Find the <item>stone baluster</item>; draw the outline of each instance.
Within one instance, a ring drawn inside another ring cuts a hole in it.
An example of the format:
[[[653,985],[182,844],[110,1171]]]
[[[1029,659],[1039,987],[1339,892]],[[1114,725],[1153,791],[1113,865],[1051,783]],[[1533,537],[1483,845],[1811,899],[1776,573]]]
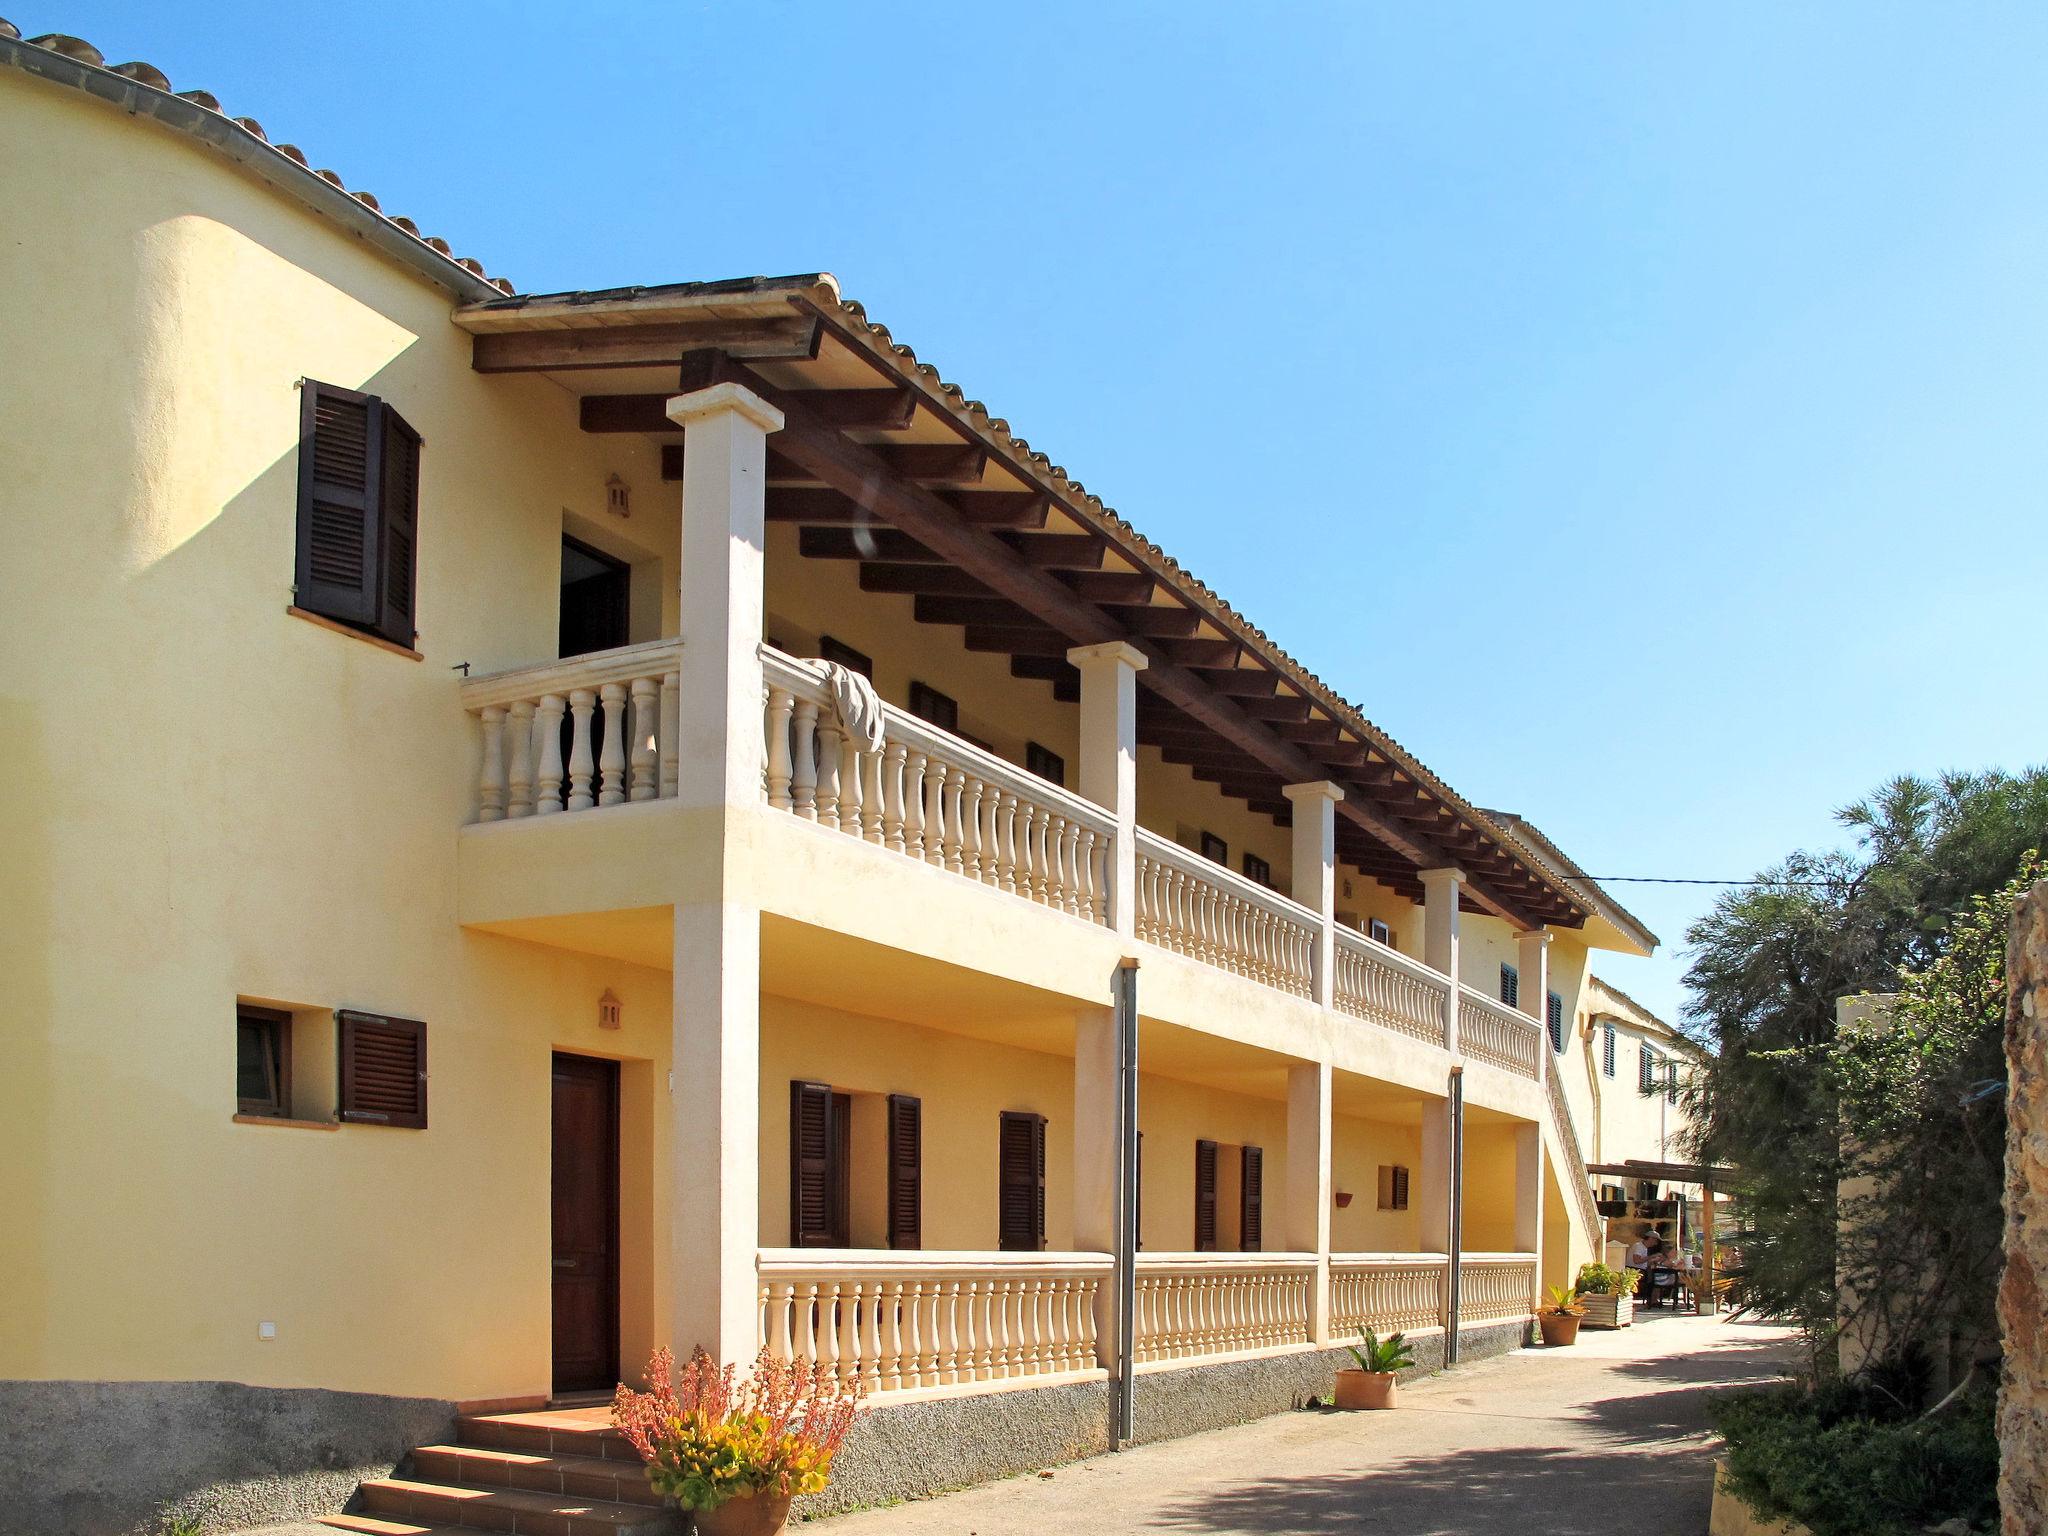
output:
[[[996,804],[994,829],[998,883],[1003,891],[1014,894],[1017,888],[1016,810],[1018,802],[1014,793],[1006,789],[1000,792]]]
[[[985,783],[979,806],[981,860],[982,864],[981,879],[993,887],[1000,887],[1000,847],[998,830],[1002,793],[999,786]]]
[[[913,747],[907,750],[902,783],[904,852],[912,858],[921,859],[925,858],[925,806],[924,785],[927,761],[926,755]]]
[[[981,778],[974,773],[965,773],[961,784],[959,809],[961,829],[960,872],[970,879],[979,880],[982,874],[982,829],[981,806],[984,788]]]
[[[603,736],[599,757],[600,784],[597,804],[606,806],[623,803],[626,797],[625,774],[626,763],[625,740],[627,729],[625,710],[627,694],[624,686],[617,682],[606,682],[601,688]]]
[[[840,799],[841,729],[836,715],[822,709],[818,713],[816,736],[817,780],[815,795],[816,818],[821,825],[837,829],[840,825]]]
[[[793,775],[790,738],[790,727],[795,701],[789,690],[771,687],[768,693],[767,718],[767,799],[772,808],[792,810],[793,800],[790,787]]]
[[[945,784],[945,799],[944,844],[945,866],[950,872],[961,873],[964,868],[962,813],[961,801],[967,776],[959,766],[948,766]]]
[[[589,810],[595,803],[591,785],[595,766],[592,746],[592,720],[597,698],[591,689],[574,689],[569,694],[569,710],[571,717],[571,750],[568,768],[569,789],[567,807],[568,811]]]
[[[863,789],[862,835],[867,842],[879,845],[885,842],[885,805],[883,787],[884,750],[860,753],[860,767]]]
[[[947,772],[946,765],[938,758],[927,758],[922,792],[924,799],[923,831],[926,862],[942,868],[945,862],[944,843],[944,786]]]
[[[659,753],[659,798],[675,798],[678,792],[680,719],[679,698],[679,672],[664,673],[660,681],[658,749]]]
[[[906,745],[898,740],[890,740],[887,746],[882,765],[883,789],[883,835],[885,844],[892,852],[903,853],[906,847],[904,789],[904,774],[908,753]]]
[[[814,700],[798,697],[794,702],[791,732],[791,810],[800,818],[811,821],[817,820],[816,736],[819,707]]]
[[[863,788],[859,746],[851,732],[842,726],[840,738],[839,807],[839,828],[856,839],[862,837],[862,798]]]
[[[557,813],[563,809],[561,794],[564,771],[561,749],[561,724],[564,712],[564,700],[561,695],[547,694],[539,702],[536,720],[541,749],[539,775],[539,799],[536,809],[539,814]]]
[[[481,823],[503,819],[505,798],[504,739],[505,712],[502,706],[485,706],[481,711],[482,739],[482,754],[479,778],[478,819]]]
[[[657,798],[659,789],[658,776],[658,680],[651,676],[631,680],[630,781],[629,799],[637,802]]]
[[[1077,836],[1077,864],[1079,880],[1077,896],[1079,914],[1091,922],[1100,922],[1103,916],[1098,909],[1098,886],[1096,876],[1096,832],[1092,828],[1080,827]]]
[[[522,700],[511,705],[509,715],[508,817],[515,819],[530,816],[534,811],[533,763],[534,728],[534,702]]]

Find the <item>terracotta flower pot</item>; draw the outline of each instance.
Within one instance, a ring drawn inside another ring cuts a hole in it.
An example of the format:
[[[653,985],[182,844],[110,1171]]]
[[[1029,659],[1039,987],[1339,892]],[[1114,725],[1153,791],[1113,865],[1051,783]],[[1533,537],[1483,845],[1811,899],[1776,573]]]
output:
[[[702,1536],[773,1536],[783,1530],[788,1518],[791,1502],[789,1496],[753,1495],[730,1499],[714,1510],[697,1510],[693,1515],[695,1530]]]
[[[1566,1313],[1538,1313],[1539,1328],[1543,1344],[1548,1348],[1574,1344],[1582,1320],[1581,1315]]]
[[[1336,1372],[1334,1402],[1340,1410],[1384,1410],[1396,1407],[1397,1376],[1390,1372],[1372,1372],[1359,1369],[1341,1369]]]

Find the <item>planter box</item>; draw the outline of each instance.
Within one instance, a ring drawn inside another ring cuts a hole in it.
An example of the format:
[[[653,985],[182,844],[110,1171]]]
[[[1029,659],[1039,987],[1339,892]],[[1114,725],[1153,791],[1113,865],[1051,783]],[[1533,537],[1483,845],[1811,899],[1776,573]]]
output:
[[[1725,1488],[1725,1463],[1717,1459],[1714,1492],[1708,1536],[1812,1536],[1811,1530],[1799,1522],[1781,1519],[1767,1519],[1758,1515],[1740,1498]]]
[[[1372,1372],[1359,1369],[1339,1369],[1335,1375],[1334,1402],[1337,1408],[1347,1410],[1387,1410],[1397,1406],[1397,1376],[1393,1373]]]
[[[1582,1295],[1577,1299],[1587,1310],[1582,1324],[1587,1327],[1616,1329],[1630,1326],[1632,1322],[1633,1297],[1611,1295]]]

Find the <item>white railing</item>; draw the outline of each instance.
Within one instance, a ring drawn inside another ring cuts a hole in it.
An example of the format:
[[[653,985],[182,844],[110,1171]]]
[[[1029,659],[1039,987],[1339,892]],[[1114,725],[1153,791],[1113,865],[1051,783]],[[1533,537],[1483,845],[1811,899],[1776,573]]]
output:
[[[464,680],[460,690],[464,710],[481,721],[482,751],[477,787],[477,820],[486,822],[675,796],[677,779],[677,688],[681,641],[670,638]],[[563,721],[570,721],[565,748]]]
[[[1109,1255],[1081,1253],[896,1252],[881,1250],[772,1249],[758,1252],[760,1341],[776,1358],[812,1360],[847,1382],[859,1381],[872,1393],[1067,1375],[1098,1369],[1095,1298],[1112,1273]]]
[[[1460,1286],[1460,1324],[1527,1316],[1534,1310],[1537,1256],[1520,1253],[1466,1253],[1462,1256]]]
[[[1446,1003],[1449,983],[1446,977],[1386,946],[1341,926],[1335,930],[1335,970],[1332,998],[1338,1010],[1440,1046],[1445,1042]]]
[[[1137,832],[1137,934],[1142,939],[1297,995],[1312,996],[1314,955],[1319,921],[1316,913],[1197,854],[1142,829]]]
[[[1565,1156],[1564,1182],[1575,1192],[1578,1209],[1591,1249],[1596,1255],[1604,1253],[1604,1227],[1590,1185],[1585,1160],[1574,1117],[1561,1081],[1561,1073],[1554,1068],[1545,1075],[1554,1123]]]
[[[884,705],[885,741],[880,751],[864,751],[843,727],[821,668],[764,646],[766,758],[765,794],[772,807],[1099,924],[1112,921],[1107,873],[1116,830],[1114,817],[1104,809],[891,705]]]
[[[1381,1334],[1442,1325],[1448,1258],[1442,1254],[1353,1254],[1332,1254],[1330,1262],[1330,1320],[1332,1341],[1342,1343],[1370,1328]]]
[[[1148,1253],[1137,1256],[1134,1358],[1139,1362],[1210,1357],[1305,1343],[1309,1340],[1309,1303],[1317,1262],[1311,1254]]]
[[[1541,1032],[1533,1019],[1469,986],[1461,986],[1458,1021],[1460,1049],[1467,1055],[1532,1079],[1540,1074]]]

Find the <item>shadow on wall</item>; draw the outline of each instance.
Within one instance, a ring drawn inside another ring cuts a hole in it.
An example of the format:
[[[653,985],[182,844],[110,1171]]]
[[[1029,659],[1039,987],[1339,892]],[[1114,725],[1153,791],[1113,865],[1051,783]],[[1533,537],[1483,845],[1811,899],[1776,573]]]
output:
[[[4,1159],[9,1228],[15,1233],[49,1234],[52,1143],[53,996],[50,971],[52,874],[45,818],[57,799],[36,701],[24,697],[0,697],[0,779],[9,789],[0,799],[0,844],[9,870],[0,886],[0,1019],[5,1021],[7,1064],[0,1077],[0,1159]],[[40,1323],[50,1315],[52,1244],[41,1241],[15,1246],[9,1257],[6,1306],[0,1308],[0,1378],[33,1373],[41,1353]]]

